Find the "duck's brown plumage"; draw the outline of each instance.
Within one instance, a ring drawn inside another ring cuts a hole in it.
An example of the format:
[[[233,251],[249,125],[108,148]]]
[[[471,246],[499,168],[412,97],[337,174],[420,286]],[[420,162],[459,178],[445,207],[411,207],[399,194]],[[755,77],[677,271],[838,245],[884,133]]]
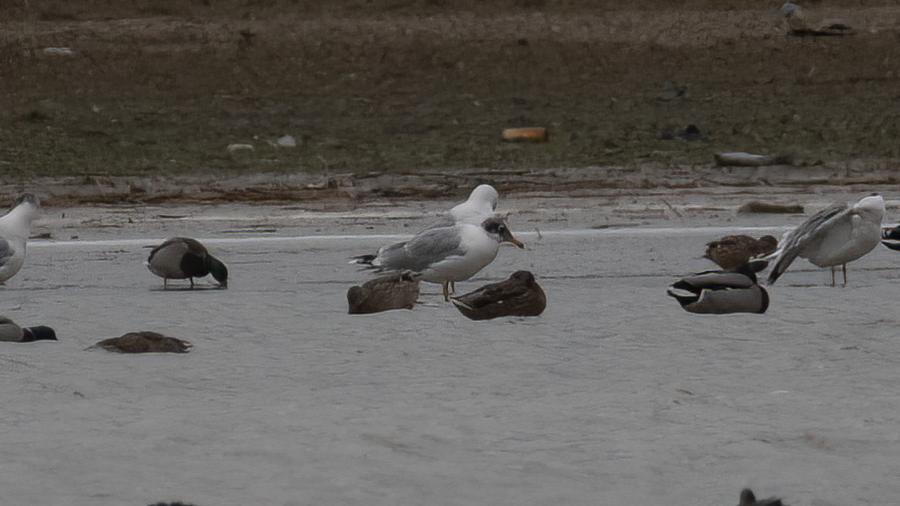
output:
[[[102,348],[108,351],[119,353],[188,353],[194,345],[186,341],[172,337],[168,337],[155,332],[145,331],[140,332],[131,332],[119,337],[106,339],[97,343],[94,347]]]
[[[420,290],[419,280],[414,278],[410,272],[399,272],[373,279],[360,286],[352,286],[347,293],[349,308],[349,314],[369,314],[398,309],[412,309],[418,298]]]
[[[546,307],[546,295],[535,279],[532,273],[527,271],[517,271],[504,281],[484,286],[472,292],[451,299],[459,311],[468,318],[475,320],[484,320],[509,316],[539,316]]]
[[[726,271],[733,271],[747,264],[751,258],[772,253],[777,249],[778,240],[769,234],[758,239],[745,235],[730,235],[708,243],[704,257],[709,259]]]

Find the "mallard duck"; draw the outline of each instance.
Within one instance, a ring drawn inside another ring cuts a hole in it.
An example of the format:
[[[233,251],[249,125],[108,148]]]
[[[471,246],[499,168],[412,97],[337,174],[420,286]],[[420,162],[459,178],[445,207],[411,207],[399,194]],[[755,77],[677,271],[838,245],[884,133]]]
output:
[[[740,494],[740,499],[739,506],[784,506],[780,499],[773,497],[767,499],[759,500],[756,499],[754,493],[749,489],[743,489]]]
[[[442,284],[445,300],[449,300],[449,283],[469,279],[494,260],[502,242],[509,242],[523,249],[525,245],[513,236],[502,219],[496,218],[489,218],[480,225],[461,223],[455,225],[426,229],[411,239],[383,247],[375,255],[363,255],[354,257],[355,263],[362,264],[378,271],[411,271],[418,274],[422,281]]]
[[[21,327],[8,318],[0,316],[0,341],[25,343],[26,342],[32,342],[42,340],[58,340],[54,330],[48,326]]]
[[[349,306],[349,314],[369,314],[398,309],[412,309],[418,299],[419,291],[419,282],[410,272],[397,272],[368,281],[361,286],[353,286],[348,290],[347,295]]]
[[[754,271],[746,264],[735,272],[723,271],[707,271],[684,277],[669,287],[667,294],[676,299],[685,310],[692,313],[705,314],[756,313],[763,313],[767,310],[770,300],[767,291],[758,285]]]
[[[127,333],[119,337],[103,340],[88,348],[100,348],[111,352],[120,353],[187,353],[194,347],[190,342],[149,331]]]
[[[882,220],[885,213],[885,204],[883,198],[877,193],[862,199],[853,205],[845,204],[836,204],[820,211],[785,236],[782,240],[777,251],[773,254],[775,262],[768,279],[770,284],[775,282],[798,256],[806,259],[818,267],[830,267],[832,275],[832,286],[835,285],[835,268],[839,265],[843,267],[844,282],[846,286],[846,264],[860,258],[874,249],[882,238]]]
[[[461,296],[451,298],[452,302],[461,313],[472,320],[486,320],[500,317],[513,316],[527,317],[540,315],[546,307],[546,295],[535,279],[532,273],[522,270],[514,273],[505,281],[486,285],[474,291]]]
[[[40,207],[39,201],[33,194],[23,194],[6,215],[0,217],[0,283],[4,283],[20,270],[25,260],[27,239],[30,233],[30,225],[37,215]]]
[[[778,242],[776,238],[770,235],[766,235],[758,239],[745,235],[731,235],[708,243],[704,257],[719,265],[723,270],[732,271],[748,263],[752,258],[770,254],[776,250]],[[767,261],[761,261],[760,265],[753,265],[756,271],[763,270],[767,266]]]
[[[219,260],[211,255],[203,245],[195,239],[183,237],[175,237],[167,240],[152,250],[146,263],[151,273],[164,278],[164,289],[169,279],[190,279],[191,288],[195,287],[193,278],[210,274],[220,283],[220,287],[227,288],[228,271],[225,265]]]

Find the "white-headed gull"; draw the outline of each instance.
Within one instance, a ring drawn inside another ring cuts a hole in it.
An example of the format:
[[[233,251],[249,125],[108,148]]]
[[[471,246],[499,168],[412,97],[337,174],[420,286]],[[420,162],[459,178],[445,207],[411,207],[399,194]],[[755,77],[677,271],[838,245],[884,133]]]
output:
[[[487,219],[494,216],[499,197],[498,191],[488,184],[483,184],[476,187],[471,193],[467,201],[459,204],[452,208],[449,213],[450,217],[454,223],[467,223],[476,225],[480,225]]]
[[[685,311],[701,314],[760,313],[764,313],[768,308],[770,299],[765,289],[758,285],[756,277],[752,269],[746,264],[735,272],[717,271],[708,271],[684,277],[669,287],[667,294],[676,299]]]
[[[831,267],[833,286],[835,269],[840,264],[843,268],[844,284],[846,285],[846,264],[860,258],[874,249],[879,243],[882,237],[882,220],[885,213],[885,202],[879,194],[873,194],[852,205],[846,204],[836,204],[817,213],[795,229],[784,236],[777,251],[772,255],[776,260],[768,279],[770,284],[775,282],[797,257],[805,258],[818,267]]]
[[[383,247],[374,255],[362,255],[355,258],[355,263],[363,264],[379,271],[411,271],[418,274],[422,281],[442,284],[445,300],[449,300],[449,283],[469,279],[494,260],[502,242],[509,242],[523,249],[525,245],[513,236],[502,219],[496,218],[489,218],[479,225],[466,223],[426,229],[407,241],[399,242]]]
[[[0,316],[0,341],[11,342],[32,342],[40,340],[57,340],[55,332],[52,328],[45,326],[26,327],[26,328],[21,327],[8,318]]]
[[[26,252],[26,245],[30,230],[31,223],[37,215],[40,207],[39,201],[33,194],[24,194],[6,215],[0,218],[0,283],[4,283],[18,272],[24,263]]]

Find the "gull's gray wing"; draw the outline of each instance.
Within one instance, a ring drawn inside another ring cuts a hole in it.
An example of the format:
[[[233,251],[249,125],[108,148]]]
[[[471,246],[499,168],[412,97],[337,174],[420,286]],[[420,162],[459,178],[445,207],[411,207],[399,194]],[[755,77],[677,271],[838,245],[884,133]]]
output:
[[[820,238],[823,234],[827,234],[833,223],[846,217],[849,212],[850,206],[846,204],[836,204],[818,212],[785,236],[781,242],[775,264],[768,278],[769,283],[774,283],[786,270],[807,245]]]
[[[462,255],[464,251],[461,246],[461,236],[457,226],[427,229],[408,241],[389,246],[384,251],[380,252],[378,260],[379,267],[392,270],[410,270],[416,272],[420,272],[449,256]]]
[[[0,268],[4,265],[12,258],[15,253],[15,249],[4,238],[0,237]]]

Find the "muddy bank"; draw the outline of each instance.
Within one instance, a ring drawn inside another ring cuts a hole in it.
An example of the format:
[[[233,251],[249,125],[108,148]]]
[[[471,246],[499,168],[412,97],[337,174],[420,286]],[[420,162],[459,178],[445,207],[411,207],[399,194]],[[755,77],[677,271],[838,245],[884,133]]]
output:
[[[243,174],[237,173],[172,176],[109,176],[97,175],[56,178],[38,178],[32,181],[6,184],[0,192],[0,198],[11,202],[24,190],[36,193],[46,206],[55,207],[94,203],[115,204],[178,202],[190,203],[332,201],[349,205],[383,198],[415,200],[426,198],[464,198],[473,187],[482,183],[492,184],[506,196],[535,192],[584,197],[608,194],[641,194],[650,191],[714,188],[761,194],[805,192],[816,186],[892,185],[898,180],[893,164],[870,165],[858,162],[807,166],[740,167],[635,165],[626,167],[594,167],[578,169],[520,170],[473,170],[456,172],[401,174],[386,172],[331,174]]]
[[[720,6],[647,0],[627,11],[581,2],[486,2],[476,9],[470,2],[342,2],[339,11],[293,7],[278,2],[220,3],[206,10],[199,4],[189,9],[161,0],[146,9],[127,12],[86,2],[38,3],[0,20],[0,89],[0,176],[18,179],[96,174],[148,177],[231,172],[293,174],[449,172],[455,175],[475,170],[537,170],[562,167],[692,167],[709,163],[714,152],[734,150],[793,156],[812,165],[898,159],[899,118],[885,112],[895,100],[900,72],[900,8],[890,3],[810,5],[811,14],[841,18],[858,29],[852,37],[790,37],[775,5],[749,1]],[[499,140],[504,127],[547,126],[549,143],[512,145]],[[672,170],[673,183],[647,176],[648,185],[688,184],[701,177]],[[277,141],[287,134],[295,140],[293,148],[278,148]],[[228,151],[228,145],[253,146],[253,150]]]

